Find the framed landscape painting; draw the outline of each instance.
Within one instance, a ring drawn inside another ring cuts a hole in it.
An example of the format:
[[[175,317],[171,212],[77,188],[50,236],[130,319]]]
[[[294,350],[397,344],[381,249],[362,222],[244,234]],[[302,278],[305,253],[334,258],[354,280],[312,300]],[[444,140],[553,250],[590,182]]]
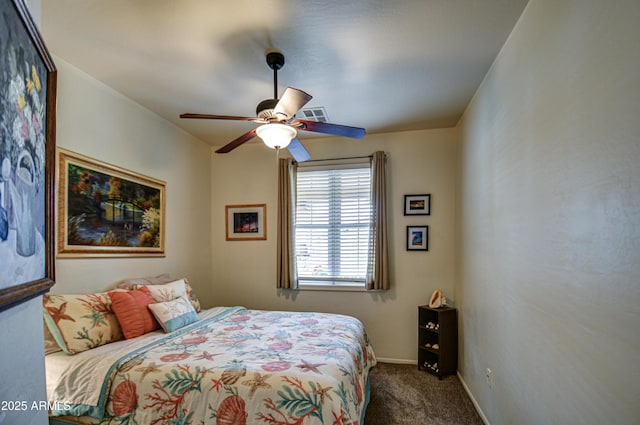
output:
[[[54,212],[55,120],[57,71],[24,0],[10,0],[0,2],[0,233],[0,311],[10,308],[47,291],[54,283]]]
[[[165,182],[80,155],[63,149],[58,149],[58,257],[111,257],[126,256],[143,257],[164,256],[165,220]]]

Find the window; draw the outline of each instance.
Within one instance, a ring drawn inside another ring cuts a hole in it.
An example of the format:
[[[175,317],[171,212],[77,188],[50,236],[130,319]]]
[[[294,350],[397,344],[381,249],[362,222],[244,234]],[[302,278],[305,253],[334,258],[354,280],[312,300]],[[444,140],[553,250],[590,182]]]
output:
[[[370,249],[371,219],[371,172],[369,162],[364,163],[318,166],[298,166],[296,179],[295,253],[299,287],[308,289],[365,288]]]

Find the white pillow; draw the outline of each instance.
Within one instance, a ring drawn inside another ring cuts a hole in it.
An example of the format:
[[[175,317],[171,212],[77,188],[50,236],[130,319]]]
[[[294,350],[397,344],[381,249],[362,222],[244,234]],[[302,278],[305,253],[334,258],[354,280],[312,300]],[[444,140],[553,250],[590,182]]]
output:
[[[155,301],[159,303],[173,300],[187,295],[186,290],[186,285],[184,279],[180,279],[173,282],[168,283],[160,285],[146,285]]]
[[[189,300],[185,295],[171,301],[151,304],[147,305],[156,319],[160,324],[165,332],[169,333],[198,320],[198,316]]]

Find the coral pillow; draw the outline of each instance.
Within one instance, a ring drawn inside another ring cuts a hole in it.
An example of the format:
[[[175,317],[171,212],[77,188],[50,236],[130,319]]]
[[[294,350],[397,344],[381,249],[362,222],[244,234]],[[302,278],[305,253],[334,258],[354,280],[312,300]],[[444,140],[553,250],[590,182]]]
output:
[[[159,328],[159,324],[154,318],[147,306],[156,302],[147,287],[141,287],[140,289],[124,292],[115,291],[109,292],[112,302],[112,307],[120,324],[123,333],[126,339],[134,338],[155,330]]]

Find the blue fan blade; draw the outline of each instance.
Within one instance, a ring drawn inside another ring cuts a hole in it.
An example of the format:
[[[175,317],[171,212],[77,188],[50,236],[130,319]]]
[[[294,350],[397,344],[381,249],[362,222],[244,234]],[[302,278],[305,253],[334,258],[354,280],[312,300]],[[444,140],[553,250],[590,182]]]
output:
[[[294,137],[291,142],[287,148],[296,161],[300,163],[309,160],[311,156],[302,144],[300,140],[296,137]]]

